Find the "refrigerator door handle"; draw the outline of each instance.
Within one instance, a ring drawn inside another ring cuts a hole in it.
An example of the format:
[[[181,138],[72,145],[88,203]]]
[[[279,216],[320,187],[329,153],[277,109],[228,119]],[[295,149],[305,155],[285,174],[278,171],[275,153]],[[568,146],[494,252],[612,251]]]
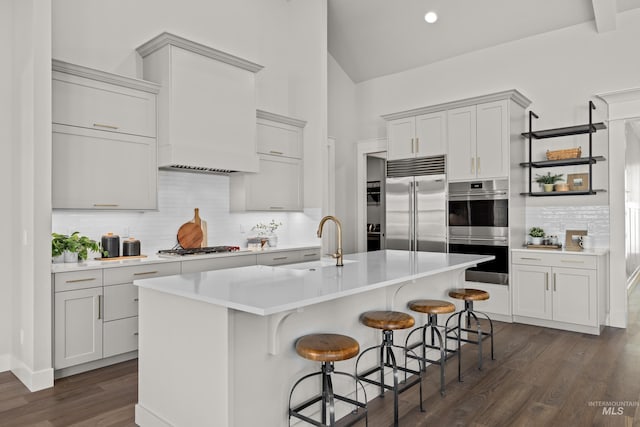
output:
[[[414,206],[415,208],[413,195],[414,193],[414,182],[410,182],[409,185],[409,232],[408,236],[409,244],[409,251],[414,251],[414,217],[415,215]]]
[[[414,244],[414,251],[419,251],[418,244],[419,239],[418,232],[418,191],[419,182],[414,180],[414,187],[412,196],[413,200],[413,236],[412,236]]]

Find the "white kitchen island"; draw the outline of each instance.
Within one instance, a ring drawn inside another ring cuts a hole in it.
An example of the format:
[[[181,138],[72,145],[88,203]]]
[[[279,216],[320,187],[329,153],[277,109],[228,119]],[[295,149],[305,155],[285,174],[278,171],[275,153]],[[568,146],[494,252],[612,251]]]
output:
[[[464,284],[463,270],[493,259],[491,256],[395,251],[389,250],[345,255],[343,267],[336,267],[333,259],[278,267],[253,266],[134,281],[139,288],[139,399],[136,409],[136,424],[143,426],[233,426],[242,427],[287,425],[287,408],[291,386],[301,376],[319,369],[319,364],[304,359],[295,354],[294,343],[297,338],[308,333],[327,332],[347,334],[358,340],[362,349],[379,343],[380,332],[359,324],[360,313],[374,309],[390,309],[406,311],[406,302],[415,298],[448,298],[447,290]],[[301,401],[317,392],[312,380],[306,389],[300,387]],[[354,359],[336,364],[338,370],[353,372],[355,362]],[[397,334],[396,342],[404,341],[404,334]],[[368,399],[376,397],[375,392],[369,392]],[[425,320],[416,316],[417,324]]]

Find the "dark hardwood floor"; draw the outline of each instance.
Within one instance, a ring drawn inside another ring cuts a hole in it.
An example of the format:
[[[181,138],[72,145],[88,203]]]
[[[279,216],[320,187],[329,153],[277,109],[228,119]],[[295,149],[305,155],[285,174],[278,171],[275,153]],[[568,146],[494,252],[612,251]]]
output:
[[[640,286],[630,297],[629,329],[605,328],[600,337],[531,326],[496,322],[496,361],[486,360],[484,371],[477,371],[475,347],[463,353],[464,383],[457,382],[457,366],[454,358],[447,364],[447,396],[440,397],[437,366],[429,367],[424,383],[425,414],[418,411],[418,391],[415,387],[401,395],[400,416],[401,426],[612,426],[640,426],[640,300]],[[134,426],[134,405],[137,399],[137,361],[131,361],[56,381],[54,388],[31,393],[9,372],[0,373],[0,427],[24,426],[50,427],[85,426]],[[392,423],[393,401],[387,397],[370,402],[369,427],[387,427]]]

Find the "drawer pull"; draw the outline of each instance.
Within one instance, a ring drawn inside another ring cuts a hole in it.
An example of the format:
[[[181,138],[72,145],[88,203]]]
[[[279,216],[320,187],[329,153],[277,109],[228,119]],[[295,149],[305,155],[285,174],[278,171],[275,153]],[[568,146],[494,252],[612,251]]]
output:
[[[278,151],[270,150],[269,153],[272,154],[278,155],[282,155],[285,153]]]
[[[138,298],[134,298],[133,302],[134,301],[135,302],[139,302],[139,299]]]
[[[95,277],[93,278],[75,279],[71,280],[67,280],[66,283],[75,283],[84,282],[93,281],[97,279]]]
[[[521,257],[520,259],[524,260],[541,261],[543,260],[539,258],[527,257]]]
[[[118,128],[120,127],[111,125],[96,123],[93,124],[94,127],[98,127],[110,129],[115,129],[113,130],[120,129]]]
[[[134,273],[134,276],[138,276],[147,275],[156,274],[159,272],[157,271],[147,271],[149,272],[144,272]]]
[[[275,206],[271,206],[270,209],[277,210],[282,210],[285,208],[283,207]]]
[[[315,253],[309,253],[311,254],[306,254],[302,255],[305,257],[312,257],[319,256],[319,255]]]
[[[283,257],[277,257],[273,258],[274,261],[281,260],[285,260],[289,257],[285,256]]]
[[[568,260],[564,259],[560,261],[566,263],[571,263],[584,264],[584,261],[578,260]]]
[[[139,334],[140,333],[136,332],[132,334],[135,336],[138,336]]]
[[[120,205],[118,204],[95,204],[92,206],[97,207],[117,207]]]

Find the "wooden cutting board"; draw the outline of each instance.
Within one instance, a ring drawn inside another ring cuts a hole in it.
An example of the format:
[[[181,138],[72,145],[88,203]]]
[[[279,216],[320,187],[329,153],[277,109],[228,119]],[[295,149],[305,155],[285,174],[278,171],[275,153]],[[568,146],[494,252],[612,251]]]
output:
[[[202,220],[200,216],[199,215],[199,208],[195,208],[194,211],[194,219],[191,221],[193,222],[201,227],[203,236],[201,244],[201,247],[206,247],[208,246],[207,237],[207,225],[206,221]]]
[[[187,222],[180,227],[177,234],[177,240],[181,247],[185,249],[200,248],[202,243],[203,235],[202,230],[200,226],[193,222]]]

